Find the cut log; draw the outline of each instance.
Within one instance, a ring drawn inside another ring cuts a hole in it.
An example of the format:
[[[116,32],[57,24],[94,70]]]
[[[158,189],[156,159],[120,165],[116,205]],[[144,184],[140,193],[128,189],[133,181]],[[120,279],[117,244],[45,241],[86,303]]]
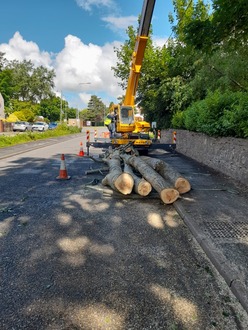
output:
[[[140,156],[142,160],[143,160],[151,167],[158,172],[163,166],[163,161],[159,159],[146,156]]]
[[[152,188],[151,184],[143,178],[141,178],[134,174],[134,173],[131,166],[125,163],[124,166],[124,172],[128,173],[133,177],[134,181],[134,191],[141,196],[147,196],[151,192]]]
[[[191,190],[191,186],[188,180],[181,175],[178,171],[164,161],[155,158],[147,157],[141,157],[146,163],[154,169],[164,178],[170,181],[179,192],[181,194],[183,194]]]
[[[106,176],[102,181],[102,184],[110,186],[112,189],[117,191],[125,195],[129,194],[133,191],[134,181],[131,175],[127,173],[123,173],[120,162],[120,158],[119,153],[114,152],[111,156],[111,159],[103,159],[104,162],[108,164],[109,168],[109,172]]]
[[[166,181],[162,176],[153,169],[144,161],[140,157],[124,154],[120,154],[121,158],[129,165],[131,165],[137,170],[141,173],[141,174],[152,186],[159,194],[162,201],[166,204],[171,204],[176,201],[179,196],[179,192],[175,189],[171,187],[171,184]]]

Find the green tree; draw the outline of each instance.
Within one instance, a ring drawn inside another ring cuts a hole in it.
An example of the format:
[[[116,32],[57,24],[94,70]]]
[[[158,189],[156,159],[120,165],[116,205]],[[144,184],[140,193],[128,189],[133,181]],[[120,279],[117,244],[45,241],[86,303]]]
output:
[[[54,93],[53,93],[52,89],[54,88],[54,82],[53,80],[55,76],[55,74],[53,70],[49,70],[43,66],[39,66],[39,67],[33,69],[33,72],[31,76],[31,81],[30,86],[31,84],[30,96],[30,100],[38,102],[45,98],[52,97]]]
[[[32,123],[39,110],[39,105],[33,103],[29,101],[29,102],[20,101],[15,99],[11,99],[10,102],[10,106],[7,110],[6,112],[8,115],[12,114],[16,115],[19,120],[27,121]]]
[[[6,66],[8,62],[6,58],[5,57],[5,53],[1,52],[0,53],[0,72],[3,71]]]
[[[20,101],[15,99],[11,99],[9,108],[7,110],[7,114],[9,114],[17,112],[22,113],[23,117],[25,117],[26,118],[22,120],[30,121],[33,121],[34,117],[38,114],[39,110],[39,105],[31,102]]]
[[[158,77],[158,71],[161,75],[162,73],[160,69],[163,63],[163,69],[165,68],[164,65],[165,60],[163,57],[164,53],[160,53],[159,49],[153,46],[151,38],[152,33],[152,29],[150,29],[149,37],[147,43],[143,61],[137,91],[137,102],[139,102],[139,96],[147,86],[148,84],[152,84],[154,79],[152,77],[157,76],[157,79],[163,79]],[[126,32],[128,37],[128,38],[120,48],[115,48],[115,50],[118,60],[115,67],[112,67],[114,74],[120,81],[119,85],[120,85],[125,93],[130,72],[130,63],[135,46],[137,33],[133,26],[129,26]]]
[[[187,117],[187,124],[191,123],[194,128],[199,107],[205,105],[204,101],[211,93],[215,96],[212,102],[217,102],[222,108],[221,94],[227,95],[231,92],[237,93],[237,98],[241,97],[241,93],[247,93],[248,69],[247,40],[246,36],[247,24],[247,1],[239,0],[233,4],[226,0],[213,0],[213,11],[209,10],[209,5],[203,0],[194,1],[190,0],[173,0],[175,16],[169,16],[173,26],[174,35],[163,48],[157,48],[152,45],[151,36],[146,50],[139,81],[136,100],[142,108],[147,121],[156,121],[161,129],[171,126],[171,120],[178,125],[182,125],[186,117],[183,112],[189,108],[197,111],[189,110]],[[119,49],[115,49],[118,58],[117,65],[113,68],[115,76],[121,80],[120,86],[125,90],[129,73],[129,64],[134,47],[136,34],[134,28],[129,26],[127,33],[129,38]],[[208,114],[211,119],[211,129],[220,134],[224,134],[222,130],[229,134],[233,130],[229,129],[241,118],[242,122],[240,129],[246,132],[247,128],[244,124],[246,116],[246,105],[237,107],[233,107],[231,112],[225,112],[225,108],[220,110],[225,113],[225,124],[218,130],[219,120],[212,112],[214,107],[208,106]],[[238,39],[237,34],[240,33],[239,40],[240,44],[233,42]],[[204,123],[204,109],[200,112]],[[229,8],[233,5],[229,18]],[[237,22],[239,15],[241,16],[241,21]],[[218,24],[224,28],[222,32]],[[202,129],[207,128],[201,124]]]
[[[154,96],[158,94],[156,92],[162,80],[166,78],[168,73],[167,65],[169,54],[167,51],[166,47],[155,47],[152,43],[152,29],[147,43],[139,79],[138,87],[136,93],[136,103],[140,103],[143,109],[145,116],[151,118],[151,114],[154,110]],[[116,66],[112,68],[116,77],[121,81],[120,85],[123,89],[125,94],[125,89],[126,89],[130,71],[130,62],[135,45],[137,33],[131,25],[127,30],[128,39],[121,45],[119,49],[115,48],[115,50],[118,60]]]
[[[88,120],[99,122],[103,121],[104,114],[106,111],[106,107],[100,98],[99,99],[96,95],[92,95],[88,103],[88,107],[87,108],[89,112],[87,113],[89,117],[88,116]]]
[[[1,93],[3,97],[5,102],[5,105],[6,111],[9,106],[10,101],[13,96],[15,89],[15,87],[13,83],[13,71],[9,69],[4,69],[6,70],[0,71],[0,93]]]
[[[173,0],[174,11],[174,15],[170,13],[169,18],[171,24],[177,23],[176,25],[172,26],[172,30],[176,36],[179,41],[184,41],[184,27],[192,20],[193,12],[193,1],[191,0]]]
[[[92,114],[90,110],[86,109],[84,109],[80,111],[79,115],[80,119],[84,120],[82,121],[93,120]]]
[[[9,63],[8,67],[13,71],[13,83],[16,87],[14,94],[14,98],[19,99],[23,101],[40,102],[44,98],[50,97],[53,93],[52,90],[54,86],[54,80],[55,74],[53,70],[49,70],[42,66],[35,68],[33,62],[24,60],[22,63],[16,60]]]
[[[135,30],[133,26],[129,26],[126,31],[128,38],[120,47],[120,48],[115,47],[114,50],[118,59],[118,60],[115,67],[112,67],[113,73],[114,71],[114,76],[120,80],[119,86],[120,85],[121,86],[123,90],[125,90],[130,70],[130,62],[132,57],[132,53],[134,49],[136,38],[136,34]]]
[[[243,44],[247,44],[248,30],[248,4],[247,0],[237,0],[233,1],[227,0],[213,0],[213,7],[214,11],[212,24],[215,30],[215,36],[218,41],[228,40],[227,41],[235,46]]]
[[[77,114],[77,109],[72,107],[69,107],[67,110],[67,116],[68,120],[70,118],[76,118]]]
[[[39,109],[39,115],[40,115],[52,122],[60,121],[61,98],[60,100],[60,97],[52,97],[50,98],[44,99],[40,102]]]
[[[246,47],[248,34],[248,4],[247,0],[237,0],[233,2],[229,0],[213,0],[213,11],[211,15],[197,16],[193,16],[191,21],[184,25],[183,30],[185,37],[184,41],[188,44],[198,49],[201,49],[210,53],[215,49],[221,49],[223,45],[227,45],[233,49]]]

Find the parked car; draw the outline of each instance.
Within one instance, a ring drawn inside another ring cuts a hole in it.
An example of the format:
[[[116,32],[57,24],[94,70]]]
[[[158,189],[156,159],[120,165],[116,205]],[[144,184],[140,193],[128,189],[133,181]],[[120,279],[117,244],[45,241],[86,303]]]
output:
[[[56,128],[58,124],[54,122],[50,122],[52,123],[49,123],[48,129],[50,129],[51,130]]]
[[[48,124],[44,122],[35,122],[32,127],[32,131],[46,131],[48,128]]]
[[[32,124],[28,123],[30,122],[20,121],[16,121],[18,122],[15,122],[13,126],[13,130],[14,132],[19,131],[23,132],[26,131],[31,131],[32,129]]]

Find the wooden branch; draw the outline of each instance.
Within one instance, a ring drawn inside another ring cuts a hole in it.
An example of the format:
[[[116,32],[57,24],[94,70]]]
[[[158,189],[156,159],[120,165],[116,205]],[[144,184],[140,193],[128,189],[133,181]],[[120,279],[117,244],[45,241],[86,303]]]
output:
[[[181,175],[178,171],[171,166],[165,162],[161,160],[149,157],[142,157],[142,158],[145,162],[159,173],[162,177],[171,182],[181,195],[191,190],[191,186],[188,180]]]
[[[113,154],[113,150],[112,146],[109,146],[107,150],[106,150],[103,158],[111,158]]]
[[[159,194],[162,201],[166,204],[171,204],[175,201],[176,201],[179,196],[179,192],[175,189],[173,187],[172,189],[170,184],[159,174],[141,159],[141,157],[134,156],[125,154],[120,154],[121,158],[129,165],[131,165],[137,170],[141,173],[141,174],[152,186]]]
[[[99,163],[103,163],[103,161],[95,158],[93,156],[89,156],[87,157],[93,160],[93,161]]]
[[[243,86],[237,81],[234,78],[230,77],[225,73],[216,68],[217,67],[211,66],[209,65],[210,68],[214,70],[221,75],[226,77],[236,85],[240,88],[246,91],[247,91],[247,88]]]
[[[109,167],[102,167],[102,168],[87,170],[86,169],[85,174],[91,174],[98,173],[98,172],[102,174],[102,170],[103,172],[105,171],[109,171]]]
[[[126,195],[131,193],[133,189],[134,183],[134,181],[131,175],[127,173],[123,173],[121,168],[119,152],[115,151],[111,156],[111,159],[103,159],[104,162],[108,164],[109,168],[109,172],[106,176],[102,181],[102,184],[110,186],[112,189],[118,191],[123,194]]]
[[[136,175],[134,173],[131,166],[125,163],[124,166],[124,172],[127,173],[128,173],[133,177],[134,181],[134,191],[141,196],[146,196],[151,192],[152,188],[151,184],[143,178],[140,178]]]

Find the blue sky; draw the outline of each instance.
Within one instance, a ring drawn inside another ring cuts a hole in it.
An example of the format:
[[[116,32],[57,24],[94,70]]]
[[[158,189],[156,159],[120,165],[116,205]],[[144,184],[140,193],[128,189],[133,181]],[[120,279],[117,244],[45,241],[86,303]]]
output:
[[[21,61],[25,59],[33,61],[35,65],[42,65],[55,70],[56,74],[56,91],[62,94],[72,107],[85,108],[91,94],[95,94],[102,98],[103,102],[108,105],[110,101],[116,102],[118,96],[124,93],[118,86],[118,82],[114,77],[111,68],[116,63],[116,59],[113,48],[120,45],[127,37],[125,31],[128,25],[137,25],[137,19],[142,10],[143,0],[6,0],[1,3],[0,38],[0,51],[6,53],[5,57],[10,60],[16,59]],[[172,0],[156,0],[152,23],[154,38],[159,44],[163,44],[171,33],[171,27],[168,20],[168,14],[173,11]],[[91,84],[82,84],[89,81]]]

